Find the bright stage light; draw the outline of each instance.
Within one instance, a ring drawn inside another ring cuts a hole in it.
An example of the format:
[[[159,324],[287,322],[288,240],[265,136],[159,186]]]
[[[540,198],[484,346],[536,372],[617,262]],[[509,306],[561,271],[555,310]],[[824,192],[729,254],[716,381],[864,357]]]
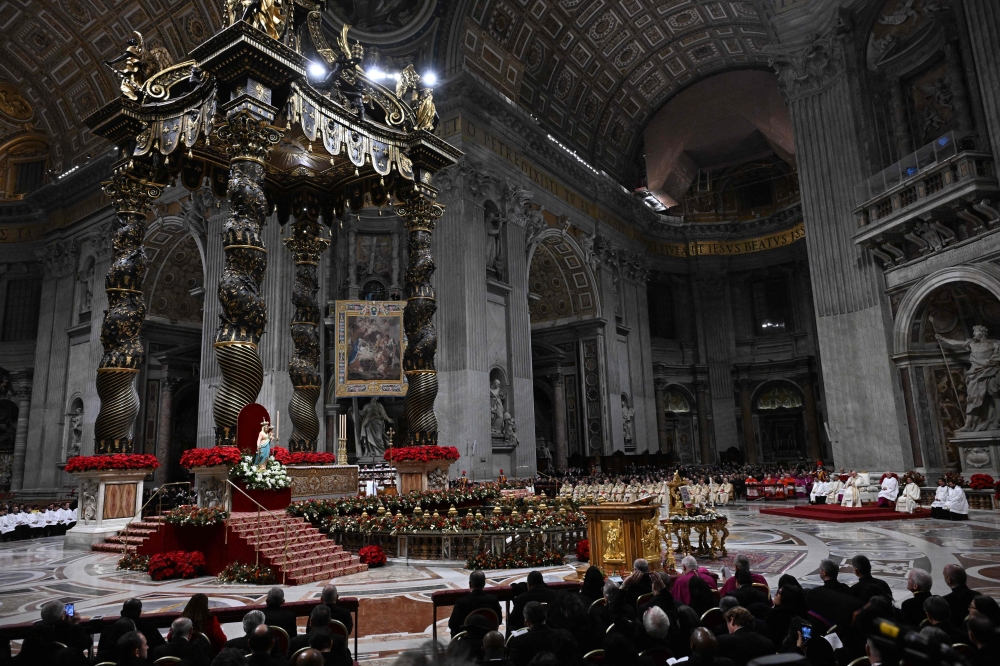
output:
[[[315,78],[321,78],[326,75],[327,72],[324,66],[318,63],[310,62],[307,69],[310,77]]]
[[[437,75],[433,72],[426,72],[422,77],[422,82],[431,87],[437,83]]]
[[[386,73],[382,71],[377,69],[372,69],[368,74],[369,78],[376,81],[384,81],[387,77]]]

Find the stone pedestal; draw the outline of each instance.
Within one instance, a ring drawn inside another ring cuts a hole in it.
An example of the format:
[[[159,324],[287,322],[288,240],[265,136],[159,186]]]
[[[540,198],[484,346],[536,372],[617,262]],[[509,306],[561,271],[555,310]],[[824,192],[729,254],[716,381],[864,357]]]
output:
[[[957,432],[949,440],[958,450],[962,473],[968,479],[971,475],[980,473],[989,474],[996,478],[1000,469],[1000,431],[986,431],[982,432]]]
[[[227,482],[229,467],[224,466],[195,467],[190,470],[195,477],[194,486],[197,493],[197,499],[199,508],[223,507],[227,511],[231,511],[231,491]]]
[[[448,490],[448,471],[453,462],[448,460],[436,460],[428,462],[414,461],[394,461],[397,472],[397,479],[396,483],[400,496],[413,491],[442,490]]]
[[[357,495],[359,487],[359,465],[287,465],[287,472],[292,480],[292,500],[319,499],[350,497]]]
[[[106,537],[115,535],[140,513],[142,505],[144,478],[153,470],[97,470],[75,473],[79,483],[79,516],[77,524],[65,534],[64,550],[90,550],[94,544],[103,542]]]

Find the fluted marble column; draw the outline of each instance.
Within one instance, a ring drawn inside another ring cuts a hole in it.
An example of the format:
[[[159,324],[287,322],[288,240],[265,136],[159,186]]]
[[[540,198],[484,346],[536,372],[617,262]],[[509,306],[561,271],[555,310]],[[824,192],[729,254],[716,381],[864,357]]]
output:
[[[551,378],[553,388],[554,400],[555,440],[555,463],[557,471],[564,471],[567,465],[568,453],[566,435],[566,418],[565,385],[564,378],[561,372],[557,372]]]
[[[14,448],[12,463],[11,491],[17,491],[23,488],[30,405],[32,389],[32,378],[30,372],[16,377],[13,382],[13,386],[18,408],[18,418],[16,426]]]
[[[753,384],[748,380],[742,380],[740,383],[740,398],[744,447],[746,454],[746,461],[750,464],[757,464],[758,460],[757,454],[753,421],[752,406],[752,394]]]
[[[659,452],[667,454],[671,453],[667,436],[666,427],[666,381],[661,379],[657,379],[654,384],[655,396],[656,421],[658,445]]]
[[[200,360],[199,366],[198,425],[197,447],[204,448],[214,446],[215,442],[213,411],[214,398],[222,379],[221,371],[212,345],[215,333],[215,326],[222,311],[220,301],[216,298],[206,297],[203,302],[203,311]],[[207,291],[210,285],[216,285],[221,280],[225,256],[223,251],[220,232],[223,222],[228,216],[228,203],[224,201],[218,212],[207,219],[205,225],[208,230],[205,248],[205,269],[204,282]]]
[[[179,378],[169,376],[165,365],[161,372],[157,435],[155,454],[161,466],[154,471],[154,484],[161,485],[167,481],[169,474],[170,451],[172,436],[172,409],[174,392],[181,382]]]
[[[969,47],[972,52],[981,100],[987,126],[986,130],[991,142],[995,158],[1000,162],[1000,5],[994,0],[964,0],[962,7],[965,17],[969,41]]]

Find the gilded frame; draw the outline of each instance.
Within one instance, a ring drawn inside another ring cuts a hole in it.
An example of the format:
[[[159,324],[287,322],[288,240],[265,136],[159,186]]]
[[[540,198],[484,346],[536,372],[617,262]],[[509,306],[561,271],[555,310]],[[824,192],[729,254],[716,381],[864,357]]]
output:
[[[406,340],[403,324],[403,313],[407,301],[377,301],[339,300],[334,303],[336,361],[334,376],[336,397],[367,397],[378,396],[389,397],[406,396],[407,382],[402,363]],[[388,343],[389,350],[369,351],[380,364],[389,363],[388,370],[371,369],[371,364],[362,367],[357,354],[349,361],[357,345],[365,344],[367,351],[373,348],[367,343],[373,335],[381,337]],[[367,321],[365,325],[371,332],[365,336],[359,336],[359,318]]]

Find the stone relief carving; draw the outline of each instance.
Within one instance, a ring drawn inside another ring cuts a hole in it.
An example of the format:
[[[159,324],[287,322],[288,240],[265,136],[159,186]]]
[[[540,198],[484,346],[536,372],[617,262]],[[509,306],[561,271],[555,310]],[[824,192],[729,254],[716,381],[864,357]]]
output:
[[[815,34],[798,45],[787,47],[772,45],[763,49],[770,54],[769,65],[776,71],[779,81],[779,87],[786,98],[793,97],[822,88],[844,71],[843,50],[840,36],[847,28],[842,14],[835,26],[824,34]]]
[[[81,505],[82,509],[80,515],[85,523],[93,521],[97,518],[97,496],[99,489],[99,485],[96,481],[90,480],[85,480],[81,485]]]
[[[60,241],[54,241],[46,246],[46,254],[44,260],[45,269],[47,274],[60,277],[75,271],[79,260],[80,250],[80,242],[74,238]]]
[[[99,261],[109,259],[113,254],[113,240],[116,227],[115,221],[109,220],[98,225],[95,236],[90,237],[95,249],[95,258]]]
[[[624,442],[626,446],[634,445],[634,424],[633,424],[635,409],[631,406],[629,396],[625,393],[621,393],[621,404],[623,424],[623,432]]]
[[[973,336],[972,340],[954,341],[935,333],[935,338],[942,348],[969,352],[969,367],[965,373],[965,423],[955,432],[975,432],[1000,429],[1000,361],[1000,341],[988,338],[988,329],[984,326],[978,325],[973,327]]]
[[[439,468],[435,468],[435,469],[427,473],[428,485],[429,489],[436,490],[445,490],[448,485],[448,474],[446,470]]]
[[[434,185],[438,190],[440,199],[464,195],[479,201],[484,199],[496,197],[499,179],[484,166],[466,156],[460,159],[458,163],[440,171],[434,174],[433,181]]]
[[[989,467],[991,460],[989,452],[987,448],[979,447],[971,447],[965,453],[967,466],[971,468],[980,468]]]
[[[81,298],[78,312],[82,314],[91,312],[93,299],[94,287],[95,267],[91,263],[86,270],[79,276],[82,286]]]
[[[505,412],[503,416],[502,436],[503,434],[504,445],[515,449],[518,446],[519,442],[516,431],[516,426],[515,421],[509,412]]]
[[[491,433],[499,435],[502,434],[504,421],[504,396],[500,381],[497,377],[491,381],[490,390]]]
[[[206,477],[201,479],[197,490],[201,508],[225,507],[227,487],[223,481],[214,477]]]

